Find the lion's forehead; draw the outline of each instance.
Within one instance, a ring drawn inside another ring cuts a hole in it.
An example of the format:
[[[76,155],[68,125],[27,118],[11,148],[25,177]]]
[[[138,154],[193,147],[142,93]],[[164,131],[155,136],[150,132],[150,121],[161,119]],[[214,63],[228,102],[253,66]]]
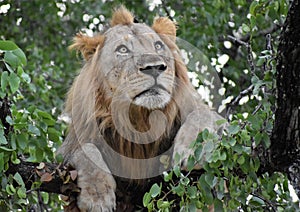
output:
[[[159,38],[158,34],[151,28],[145,24],[135,23],[136,24],[126,25],[118,25],[109,29],[105,34],[104,34],[106,38],[105,43],[117,42],[121,40],[127,40],[134,39],[141,40],[150,39],[154,40]]]

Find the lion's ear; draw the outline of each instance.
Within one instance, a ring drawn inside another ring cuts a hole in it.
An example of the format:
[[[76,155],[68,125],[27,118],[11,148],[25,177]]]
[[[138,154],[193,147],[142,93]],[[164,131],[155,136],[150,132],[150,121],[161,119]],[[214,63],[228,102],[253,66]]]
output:
[[[83,33],[79,33],[74,37],[73,42],[73,44],[68,48],[71,50],[76,49],[74,50],[80,51],[85,60],[89,60],[92,57],[96,50],[99,45],[102,49],[102,47],[104,43],[105,37],[104,35],[95,35],[94,37],[90,37],[82,34]]]
[[[111,25],[112,27],[117,25],[120,24],[125,25],[129,25],[134,23],[134,18],[133,14],[122,5],[114,9],[114,12],[112,16]]]
[[[167,35],[170,36],[175,42],[176,36],[176,24],[168,18],[166,17],[161,17],[156,19],[155,19],[153,24],[152,27],[156,33],[161,34]]]

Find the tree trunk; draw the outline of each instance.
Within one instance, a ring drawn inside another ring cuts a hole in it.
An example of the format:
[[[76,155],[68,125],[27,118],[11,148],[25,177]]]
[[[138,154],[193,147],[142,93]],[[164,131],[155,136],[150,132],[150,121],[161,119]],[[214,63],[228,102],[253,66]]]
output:
[[[294,0],[291,4],[280,38],[280,41],[278,49],[277,72],[277,106],[275,114],[275,122],[271,140],[271,146],[270,150],[271,154],[271,160],[275,170],[283,172],[287,174],[299,198],[300,196],[300,136],[299,132],[300,114],[300,44],[300,4],[299,0]]]

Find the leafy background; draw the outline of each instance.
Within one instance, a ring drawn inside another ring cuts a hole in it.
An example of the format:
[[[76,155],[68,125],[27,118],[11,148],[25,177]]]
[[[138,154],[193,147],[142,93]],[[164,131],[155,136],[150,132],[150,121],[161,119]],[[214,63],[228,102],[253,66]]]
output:
[[[37,191],[40,182],[33,183],[31,190],[25,189],[24,180],[18,173],[10,175],[4,173],[14,164],[19,164],[22,159],[31,162],[56,162],[54,152],[62,143],[67,125],[62,112],[65,95],[81,64],[81,58],[67,50],[76,32],[82,31],[88,34],[104,30],[108,27],[109,19],[113,7],[122,3],[135,14],[138,20],[151,25],[155,16],[169,16],[179,24],[178,37],[189,42],[203,53],[217,72],[224,88],[223,104],[227,103],[227,112],[222,112],[232,122],[222,140],[218,142],[216,137],[204,131],[193,144],[195,155],[189,158],[189,171],[182,174],[178,166],[164,175],[164,181],[168,183],[169,192],[165,192],[161,184],[155,184],[144,196],[143,206],[151,210],[170,211],[174,206],[174,202],[180,205],[182,211],[194,211],[196,207],[207,211],[208,205],[214,204],[216,211],[281,211],[285,210],[294,211],[299,210],[297,200],[291,197],[287,178],[282,173],[266,173],[262,157],[258,157],[259,153],[266,151],[270,144],[270,136],[274,119],[275,58],[280,30],[288,10],[288,0],[260,0],[256,1],[238,0],[210,0],[128,1],[58,0],[44,1],[0,0],[0,62],[1,88],[0,93],[1,113],[9,116],[1,117],[0,130],[0,166],[1,174],[0,211],[17,210],[27,211],[32,210],[42,210],[61,211],[63,202],[59,196]],[[205,172],[196,180],[191,178],[191,171],[194,163],[202,163]],[[202,84],[201,76],[197,76],[201,82],[195,86],[199,88]]]

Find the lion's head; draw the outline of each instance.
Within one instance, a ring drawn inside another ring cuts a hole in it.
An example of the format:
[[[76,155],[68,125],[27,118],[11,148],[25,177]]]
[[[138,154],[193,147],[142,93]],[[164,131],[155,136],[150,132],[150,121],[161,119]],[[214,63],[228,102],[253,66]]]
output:
[[[176,33],[176,27],[174,23],[166,18],[160,18],[155,21],[152,28],[144,24],[133,22],[133,16],[125,9],[122,7],[115,12],[111,22],[112,27],[103,34],[91,38],[80,34],[75,38],[75,43],[70,47],[81,51],[88,63],[98,70],[97,77],[102,80],[106,98],[113,98],[114,95],[121,95],[132,103],[150,109],[160,109],[165,107],[170,101],[174,92],[175,80],[179,73],[176,73],[175,64],[179,57],[172,55],[178,53],[174,44]],[[186,78],[186,76],[181,77]]]
[[[151,109],[163,108],[171,101],[175,80],[175,75],[174,60],[171,51],[168,47],[154,30],[144,24],[137,23],[129,25],[124,25],[118,24],[107,31],[104,35],[106,37],[103,48],[100,50],[106,54],[100,54],[99,59],[99,69],[104,71],[102,73],[105,79],[105,88],[110,91],[106,96],[120,95],[126,97],[131,102],[136,105]]]

